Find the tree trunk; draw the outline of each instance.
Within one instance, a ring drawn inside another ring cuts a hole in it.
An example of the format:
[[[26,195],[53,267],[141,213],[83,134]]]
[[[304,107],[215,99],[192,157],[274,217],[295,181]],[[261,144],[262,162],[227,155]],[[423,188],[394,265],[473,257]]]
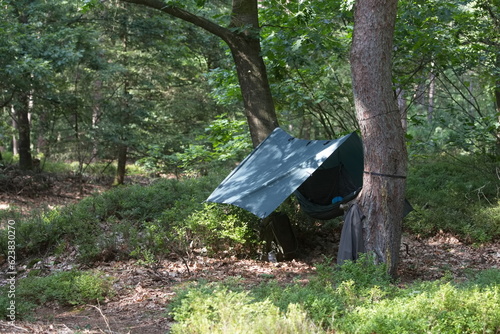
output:
[[[264,139],[278,126],[278,122],[270,89],[265,65],[261,53],[259,31],[257,0],[233,0],[232,6],[231,21],[229,28],[225,28],[211,21],[174,6],[166,5],[162,0],[120,0],[125,2],[134,3],[154,8],[191,23],[219,37],[227,43],[231,50],[235,63],[243,99],[245,113],[249,126],[253,145],[256,146]]]
[[[494,89],[495,97],[496,110],[498,117],[498,121],[500,125],[500,79],[497,79],[495,83],[495,91]],[[497,157],[500,157],[500,126],[497,126],[497,127],[493,134],[494,135],[496,139],[496,143],[495,152]],[[496,60],[497,68],[500,68],[500,53],[496,55]]]
[[[38,121],[37,123],[38,125],[36,133],[36,144],[35,153],[43,153],[44,158],[50,158],[50,150],[49,141],[47,138],[50,132],[49,119],[49,113],[50,112],[47,111],[39,113]]]
[[[127,152],[128,147],[124,144],[120,144],[118,147],[118,152],[117,169],[115,178],[114,183],[114,185],[120,185],[124,184],[124,180],[126,172]]]
[[[99,79],[94,82],[94,90],[92,102],[92,132],[96,132],[98,128],[99,123],[101,116],[101,110],[102,96],[101,92],[102,88],[102,80]],[[98,149],[99,143],[94,140],[93,145],[92,156],[97,157],[99,152]]]
[[[239,28],[244,29],[239,33],[235,33],[226,36],[225,40],[231,50],[235,63],[241,90],[247,119],[249,126],[254,148],[271,133],[278,125],[274,104],[267,76],[265,64],[261,55],[257,0],[233,0],[232,7],[232,16],[230,28]]]
[[[32,162],[30,132],[30,121],[29,117],[30,107],[30,97],[28,93],[21,93],[22,95],[20,99],[21,108],[16,110],[18,131],[19,136],[18,141],[19,167],[22,170],[32,170]]]
[[[26,80],[27,86],[19,92],[18,108],[16,108],[16,120],[19,137],[17,143],[17,148],[19,156],[19,166],[21,170],[31,170],[33,166],[32,163],[30,132],[30,116],[29,116],[32,106],[32,94],[30,93],[31,87],[30,89],[31,73],[24,73],[24,79]],[[29,11],[20,11],[16,6],[14,9],[18,15],[18,21],[20,24],[27,25],[29,21],[28,15]],[[34,2],[32,0],[28,3]]]
[[[434,116],[434,111],[435,91],[436,87],[434,86],[436,85],[435,81],[435,73],[431,71],[430,75],[430,79],[428,97],[427,119],[427,120],[429,124],[431,124],[433,120]]]
[[[354,17],[354,30],[351,54],[351,66],[356,113],[364,144],[364,167],[363,190],[357,199],[366,217],[363,229],[364,235],[365,249],[375,255],[377,261],[386,263],[388,272],[395,277],[399,260],[399,251],[402,229],[407,161],[406,149],[403,129],[397,104],[392,90],[391,69],[391,58],[397,6],[397,0],[357,0],[355,4]]]
[[[15,133],[18,133],[17,117],[16,112],[14,106],[11,106],[12,127],[13,127]],[[14,156],[18,155],[18,141],[16,135],[14,134],[12,137],[12,152]]]
[[[397,103],[401,119],[401,123],[403,128],[403,130],[406,134],[408,128],[407,113],[408,106],[406,101],[405,96],[406,91],[405,90],[401,88],[396,88]]]

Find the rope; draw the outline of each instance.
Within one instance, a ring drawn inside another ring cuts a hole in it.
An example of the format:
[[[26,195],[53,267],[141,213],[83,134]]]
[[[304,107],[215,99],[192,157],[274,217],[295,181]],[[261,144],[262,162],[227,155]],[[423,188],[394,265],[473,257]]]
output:
[[[367,121],[380,116],[384,116],[393,113],[400,113],[400,110],[398,109],[396,110],[392,110],[375,115],[362,119],[359,120],[360,122],[365,121]]]
[[[388,177],[397,178],[406,179],[406,176],[400,175],[391,174],[375,173],[377,172],[364,171],[365,174],[376,175],[374,176]]]

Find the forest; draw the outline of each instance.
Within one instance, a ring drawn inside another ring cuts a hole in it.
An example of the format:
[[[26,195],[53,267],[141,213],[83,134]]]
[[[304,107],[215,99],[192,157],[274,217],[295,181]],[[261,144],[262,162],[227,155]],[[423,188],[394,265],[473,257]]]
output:
[[[500,333],[500,0],[343,0],[321,1],[287,0],[0,0],[0,299],[0,333]],[[210,194],[278,126],[297,139],[332,140],[356,132],[364,142],[363,190],[354,201],[365,212],[364,239],[367,251],[354,261],[336,262],[345,217],[322,220],[308,216],[295,196],[290,196],[276,210],[288,216],[296,248],[286,255],[275,234],[270,237],[267,221],[237,206],[206,202]],[[403,216],[404,198],[412,205],[412,212]],[[280,258],[270,258],[270,245]]]

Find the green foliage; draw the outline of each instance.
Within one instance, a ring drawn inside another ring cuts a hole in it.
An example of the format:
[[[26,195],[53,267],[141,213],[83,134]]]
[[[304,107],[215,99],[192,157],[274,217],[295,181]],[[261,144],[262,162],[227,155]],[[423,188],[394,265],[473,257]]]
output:
[[[417,283],[401,288],[391,284],[384,268],[373,264],[370,257],[366,256],[357,263],[347,263],[340,267],[331,267],[328,262],[318,265],[318,275],[311,277],[308,284],[292,284],[283,286],[274,281],[250,288],[231,281],[190,286],[179,292],[172,304],[171,313],[176,321],[174,333],[205,333],[218,332],[225,328],[230,328],[237,332],[241,328],[250,333],[263,333],[261,326],[272,316],[271,325],[289,319],[291,309],[299,310],[300,320],[306,327],[295,327],[294,333],[329,332],[348,333],[496,333],[500,328],[500,272],[497,268],[477,273],[474,278],[465,284],[457,285],[444,281]],[[271,327],[273,332],[282,333],[277,329]],[[250,312],[252,323],[246,318]]]
[[[498,112],[495,108],[495,91],[498,91],[498,48],[494,46],[498,44],[498,6],[474,1],[437,1],[433,0],[421,1],[407,0],[400,2],[395,38],[394,75],[395,84],[399,89],[399,97],[409,116],[410,153],[446,152],[451,151],[495,154],[495,147],[499,129]]]
[[[470,281],[464,284],[465,287],[480,287],[482,288],[490,286],[490,287],[499,286],[500,284],[500,269],[487,269],[485,270],[479,271],[472,274]]]
[[[361,254],[357,261],[345,261],[341,266],[332,267],[330,261],[326,261],[323,263],[317,264],[317,270],[319,278],[321,282],[326,282],[330,281],[334,284],[350,281],[354,281],[358,289],[369,288],[373,286],[389,286],[391,279],[387,271],[385,264],[376,264],[375,256],[368,254]]]
[[[254,252],[256,247],[256,231],[258,224],[258,219],[249,212],[234,206],[214,204],[205,204],[203,208],[192,213],[186,220],[182,227],[191,237],[196,245],[207,248],[209,254],[218,253],[222,251],[233,253],[243,253]]]
[[[369,303],[359,306],[352,312],[345,315],[337,324],[339,331],[349,333],[353,332],[360,333],[461,333],[496,333],[500,328],[500,291],[498,285],[484,288],[461,288],[451,284],[437,281],[432,283],[425,283],[413,285],[403,290],[394,298],[384,299],[376,303]]]
[[[141,159],[138,163],[155,172],[166,172],[174,170],[178,173],[183,173],[189,175],[193,175],[206,174],[208,169],[213,167],[217,164],[241,160],[250,150],[252,146],[248,133],[248,128],[245,121],[231,119],[227,114],[223,114],[216,117],[205,129],[205,133],[196,137],[196,143],[191,142],[184,147],[181,152],[170,154],[164,151],[157,145],[150,146],[148,157]]]
[[[366,255],[362,255],[358,262],[346,261],[342,266],[332,266],[330,259],[326,259],[323,263],[316,264],[317,275],[311,278],[309,283],[305,287],[301,284],[295,284],[284,287],[272,283],[261,286],[253,292],[260,298],[269,298],[284,311],[289,304],[296,303],[301,305],[315,323],[320,324],[324,327],[330,327],[334,325],[333,321],[363,303],[378,300],[392,293],[394,288],[391,284],[390,278],[384,265],[378,265],[373,262],[373,257]]]
[[[283,313],[268,300],[256,301],[246,292],[234,292],[223,288],[214,290],[209,293],[196,289],[190,290],[174,311],[174,318],[177,322],[172,326],[172,333],[283,333],[325,333],[316,326],[308,319],[305,311],[298,304],[290,304]]]
[[[235,120],[228,118],[227,113],[216,117],[205,130],[206,134],[198,138],[202,140],[205,140],[211,144],[213,149],[212,159],[224,161],[231,159],[239,159],[243,158],[242,154],[248,153],[252,146],[248,133],[248,126],[246,122],[242,120]]]
[[[15,299],[16,301],[16,318],[26,318],[37,307],[49,302],[56,302],[60,305],[65,306],[84,305],[84,304],[101,302],[107,297],[112,296],[112,278],[97,272],[71,270],[73,271],[61,272],[55,273],[44,277],[30,276],[16,281]],[[10,302],[6,287],[2,287],[0,297],[0,318],[6,318],[7,306]]]
[[[354,113],[348,56],[352,26],[352,13],[344,8],[348,4],[344,1],[310,2],[306,3],[294,1],[288,2],[266,1],[260,12],[260,19],[263,23],[262,36],[262,48],[269,74],[269,78],[278,114],[282,126],[290,126],[307,136],[334,138],[340,133],[353,131],[357,128]]]
[[[34,256],[51,252],[60,255],[70,249],[77,248],[79,261],[90,263],[99,260],[107,260],[132,257],[150,263],[172,252],[187,254],[194,247],[205,248],[212,253],[224,251],[230,254],[248,254],[255,251],[257,218],[244,210],[235,207],[210,204],[202,204],[221,179],[214,170],[211,176],[194,179],[170,180],[160,180],[148,186],[139,185],[118,187],[97,195],[88,197],[75,204],[59,209],[35,212],[28,218],[16,219],[16,245],[19,258]],[[0,245],[6,245],[8,236],[5,230],[0,230]],[[5,217],[12,219],[17,216],[5,212]],[[8,247],[1,247],[5,253]]]
[[[470,156],[462,156],[456,159],[436,156],[436,157],[413,162],[410,167],[409,176],[407,184],[407,197],[416,210],[407,217],[405,225],[410,232],[428,236],[441,231],[453,233],[463,240],[471,242],[486,242],[500,237],[500,215],[498,177],[495,163],[481,158]]]

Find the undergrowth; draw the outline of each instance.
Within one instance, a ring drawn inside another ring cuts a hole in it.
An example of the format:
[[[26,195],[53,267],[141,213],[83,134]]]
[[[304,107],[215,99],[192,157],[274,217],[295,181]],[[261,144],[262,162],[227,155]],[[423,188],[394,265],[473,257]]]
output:
[[[249,288],[233,282],[202,284],[179,291],[170,311],[176,321],[172,333],[269,333],[425,333],[454,333],[471,332],[496,333],[500,331],[500,271],[495,269],[474,274],[466,284],[456,284],[448,280],[414,284],[401,288],[391,282],[383,266],[375,266],[368,256],[355,263],[347,262],[339,268],[326,261],[317,265],[317,274],[308,284],[298,283],[285,286],[272,282]],[[0,213],[3,225],[8,218],[16,221],[16,253],[18,261],[50,254],[64,256],[76,249],[79,262],[87,263],[134,258],[145,264],[150,264],[172,253],[187,257],[195,249],[203,250],[209,255],[246,255],[256,251],[258,219],[245,211],[233,206],[202,203],[228,171],[212,172],[208,176],[175,180],[160,180],[148,186],[123,186],[84,199],[78,203],[54,210],[39,210],[26,217],[12,210]],[[412,233],[429,236],[441,231],[452,233],[464,241],[480,243],[498,239],[500,235],[500,217],[498,167],[494,163],[480,162],[471,157],[462,157],[460,162],[448,158],[436,157],[422,162],[412,161],[408,180],[407,197],[416,210],[405,219],[405,228]],[[22,301],[15,309],[25,315],[38,305],[51,301],[73,305],[99,300],[109,293],[106,283],[93,274],[73,271],[44,277],[36,277],[19,280],[16,294]],[[0,251],[8,250],[6,230],[0,226]],[[6,299],[3,292],[0,298],[0,310],[5,310]],[[85,281],[83,290],[73,288],[78,281]]]
[[[469,333],[498,333],[500,329],[500,270],[493,269],[478,273],[465,284],[456,284],[450,281],[418,282],[402,288],[391,282],[383,266],[375,265],[369,256],[364,256],[358,263],[347,262],[340,267],[333,267],[327,262],[317,266],[318,274],[312,278],[308,284],[298,283],[283,286],[273,281],[254,287],[246,287],[233,280],[219,283],[207,283],[186,287],[178,292],[170,311],[175,322],[171,333],[332,333]]]
[[[30,316],[34,309],[49,302],[56,303],[61,306],[72,306],[90,304],[95,304],[104,301],[105,298],[113,295],[112,286],[112,278],[108,277],[96,271],[83,271],[71,270],[73,271],[59,272],[47,276],[41,277],[30,275],[28,277],[16,280],[16,285],[15,289],[11,289],[9,284],[0,288],[0,319],[4,319],[8,316],[10,303],[15,300],[16,319],[22,319]]]
[[[463,241],[473,243],[484,243],[500,238],[500,165],[490,160],[485,160],[472,156],[464,156],[457,158],[435,156],[420,160],[415,159],[410,166],[407,184],[407,197],[415,209],[405,220],[405,226],[408,231],[425,237],[434,235],[441,231],[454,234]]]
[[[248,254],[256,250],[258,219],[244,210],[232,206],[208,204],[203,203],[227,172],[214,170],[207,176],[177,180],[161,179],[148,186],[135,185],[118,187],[97,195],[88,197],[75,204],[58,209],[33,212],[28,218],[20,216],[13,210],[0,213],[1,223],[5,224],[7,219],[16,219],[16,251],[19,259],[46,254],[64,255],[71,247],[78,249],[78,261],[89,263],[134,257],[148,264],[172,253],[187,255],[194,248],[202,249],[212,255],[226,250],[233,254]],[[472,157],[461,157],[459,161],[449,158],[436,157],[412,162],[407,185],[407,197],[415,209],[405,220],[405,229],[411,233],[429,237],[440,231],[454,234],[463,241],[477,243],[492,241],[500,237],[500,187],[498,166],[490,162],[479,162]],[[307,230],[312,223],[292,213],[291,220],[305,222],[296,226],[298,235],[307,235]],[[0,225],[0,248],[4,253],[7,249],[7,232]]]
[[[108,261],[117,259],[137,258],[148,265],[172,253],[185,256],[194,248],[205,249],[208,253],[213,254],[223,251],[229,251],[230,255],[250,253],[255,249],[256,234],[254,229],[258,222],[254,216],[239,208],[225,205],[204,204],[203,202],[220,181],[220,177],[216,174],[212,176],[174,180],[161,179],[149,186],[132,185],[114,188],[101,194],[88,197],[75,204],[61,208],[34,212],[27,218],[16,219],[16,252],[19,260],[26,258],[47,254],[64,255],[71,249],[78,249],[78,261],[89,264],[96,261]],[[7,230],[0,228],[0,251],[7,252]],[[2,214],[6,219],[14,219],[17,215],[12,211]]]

